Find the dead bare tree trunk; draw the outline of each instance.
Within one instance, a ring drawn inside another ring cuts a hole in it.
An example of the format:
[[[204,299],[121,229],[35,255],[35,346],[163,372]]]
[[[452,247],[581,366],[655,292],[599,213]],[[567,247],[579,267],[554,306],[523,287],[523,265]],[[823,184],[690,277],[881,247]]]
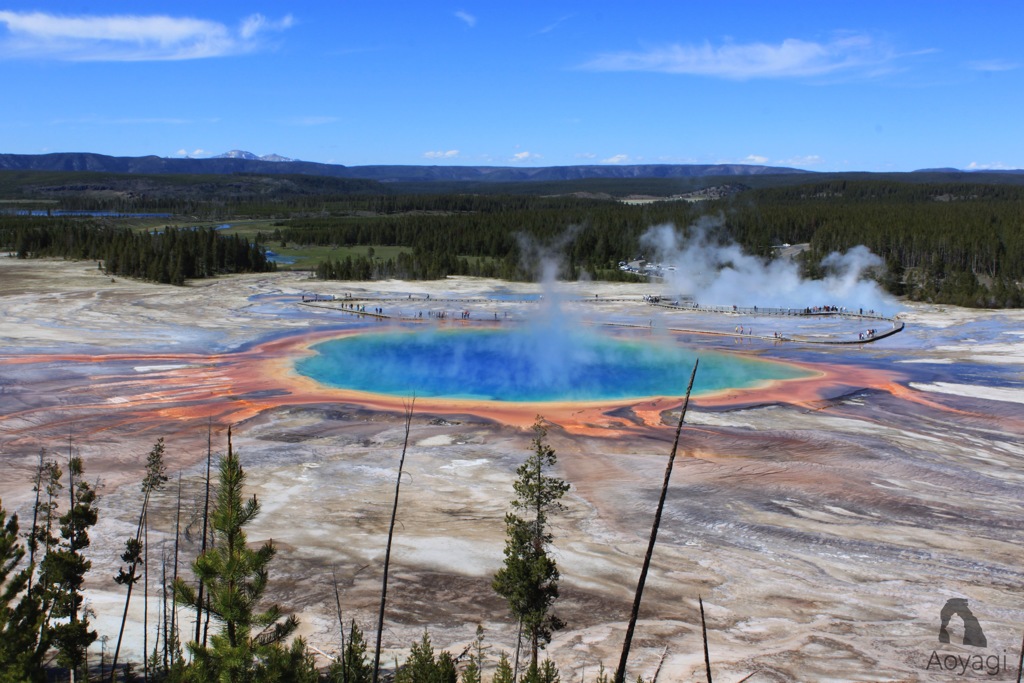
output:
[[[130,565],[126,584],[127,590],[125,603],[111,667],[110,678],[111,683],[115,680],[118,660],[131,599],[133,588],[135,583],[138,579],[135,574],[137,567],[134,565]],[[140,515],[135,538],[136,543],[141,543],[143,525],[150,495],[148,490],[144,495],[143,508]]]
[[[614,679],[614,683],[624,683],[626,666],[638,616],[644,587],[652,558],[674,462],[677,452],[682,427],[699,362],[699,358],[695,363],[688,383],[679,421],[675,434],[674,442],[666,468],[663,483],[646,554],[638,582],[631,614],[619,663]]]
[[[162,671],[165,675],[169,668],[169,617],[167,599],[167,558],[166,545],[162,545],[161,560],[161,624],[163,629],[162,654]]]
[[[1022,638],[1021,650],[1019,659],[1018,668],[1017,683],[1022,683],[1022,675],[1024,675],[1024,638]]]
[[[75,482],[74,477],[75,471],[71,463],[73,456],[72,436],[69,430],[68,469],[69,484],[68,489],[70,498],[69,503],[68,514],[72,517],[71,528],[74,528],[73,516],[75,509]],[[78,619],[77,608],[72,600],[72,611],[70,616],[70,620],[73,625]],[[69,677],[70,683],[75,683],[75,676],[76,672],[74,664],[69,667]],[[69,549],[72,554],[76,552],[74,537],[73,533],[69,538]]]
[[[702,632],[702,636],[706,673],[708,683],[713,683],[712,678],[708,644],[705,617],[702,599],[699,595],[698,597],[700,609]]]
[[[148,554],[148,509],[143,514],[143,623],[143,679],[144,683],[148,683],[149,667],[148,638],[148,571],[149,567]]]
[[[519,674],[520,655],[521,651],[523,622],[521,618],[520,618],[517,631],[517,639],[515,656],[513,670],[513,680],[518,680]]]
[[[203,517],[203,521],[200,554],[206,553],[207,547],[208,528],[212,451],[212,418],[208,423],[208,442]],[[200,578],[198,585],[196,606],[197,605],[195,642],[199,644],[201,642],[204,598],[204,584]],[[205,635],[202,639],[205,648]],[[230,442],[230,425],[228,432]]]
[[[178,567],[180,534],[181,502],[182,474],[179,469],[176,511],[175,535],[173,555],[172,586],[178,581]],[[177,606],[172,597],[171,606],[171,639],[172,637],[170,658],[172,666],[174,664],[179,650],[179,643],[177,615]]]
[[[39,452],[39,461],[36,473],[34,490],[35,494],[32,523],[28,546],[29,552],[29,567],[36,567],[35,556],[38,545],[37,528],[38,530],[38,517],[40,506],[40,501],[41,485],[44,468],[44,464],[45,448],[41,448]],[[31,599],[35,572],[34,570],[29,572],[27,586],[27,594]]]
[[[386,603],[388,575],[393,535],[397,512],[401,479],[410,433],[415,397],[413,397],[412,401],[406,405],[405,418],[405,431],[403,447],[399,464],[392,512],[390,522],[384,562],[381,599],[378,617],[372,683],[378,682],[383,625]]]
[[[658,665],[651,679],[651,683],[657,683],[660,673],[669,650],[667,645],[663,650],[663,651],[659,659]]]
[[[344,625],[341,606],[340,595],[336,576],[336,572],[332,569],[332,575],[336,605],[337,615],[339,627],[341,648],[339,658],[342,664],[342,683],[347,683],[347,662],[345,658],[345,642]]]

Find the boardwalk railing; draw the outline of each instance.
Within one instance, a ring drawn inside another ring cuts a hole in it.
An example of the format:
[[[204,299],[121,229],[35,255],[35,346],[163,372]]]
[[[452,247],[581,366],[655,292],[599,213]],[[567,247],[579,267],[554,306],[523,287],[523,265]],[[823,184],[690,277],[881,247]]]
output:
[[[709,306],[694,304],[662,302],[648,302],[652,305],[673,310],[742,315],[765,316],[798,316],[802,317],[821,316],[827,316],[850,317],[893,321],[894,319],[872,310],[852,309],[845,307],[815,307],[793,308],[771,307]]]
[[[565,300],[574,303],[630,303],[645,304],[673,311],[733,315],[737,316],[812,317],[876,320],[891,323],[890,329],[875,330],[859,335],[857,339],[820,338],[809,335],[779,333],[769,336],[741,332],[669,328],[677,331],[761,339],[772,341],[797,342],[819,344],[862,344],[877,341],[903,331],[905,323],[875,311],[833,306],[821,306],[798,308],[769,307],[709,306],[679,300],[665,301],[662,297],[602,298],[588,298]],[[301,302],[308,305],[318,304],[355,315],[381,319],[424,320],[436,317],[431,313],[425,316],[423,312],[403,314],[402,307],[438,304],[472,304],[477,305],[534,304],[543,302],[542,298],[529,295],[496,299],[480,297],[450,298],[437,298],[420,295],[403,297],[395,296],[347,296],[339,297],[306,293]],[[469,315],[456,319],[455,315],[442,314],[435,319],[456,322],[469,323]],[[383,308],[366,310],[366,303],[386,305],[388,309]],[[489,313],[472,320],[486,322],[490,320]],[[645,326],[626,323],[615,323],[620,326]],[[494,312],[494,320],[499,321],[498,315]]]

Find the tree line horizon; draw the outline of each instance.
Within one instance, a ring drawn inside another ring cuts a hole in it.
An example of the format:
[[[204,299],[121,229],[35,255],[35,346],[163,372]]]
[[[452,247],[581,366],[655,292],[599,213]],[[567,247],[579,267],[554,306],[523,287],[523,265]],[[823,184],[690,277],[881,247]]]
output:
[[[697,202],[665,201],[630,206],[606,194],[575,194],[367,193],[365,185],[306,180],[306,186],[276,186],[274,191],[232,194],[222,186],[188,187],[188,200],[144,195],[104,199],[86,191],[61,193],[58,206],[85,210],[144,211],[165,210],[205,220],[266,219],[273,228],[248,236],[220,235],[209,229],[140,231],[115,218],[0,214],[0,250],[22,258],[51,257],[97,260],[106,273],[171,284],[236,272],[267,272],[277,267],[265,252],[280,245],[328,250],[313,269],[316,278],[341,280],[436,279],[458,274],[527,282],[535,277],[524,251],[524,242],[554,246],[563,263],[560,278],[574,281],[585,274],[597,280],[636,280],[616,266],[641,252],[640,236],[653,225],[671,224],[685,234],[689,227],[707,215],[719,219],[718,240],[737,243],[746,251],[767,261],[777,257],[778,244],[809,244],[799,259],[804,277],[818,278],[823,257],[863,244],[886,263],[877,280],[890,294],[920,301],[986,308],[1024,307],[1024,187],[1005,184],[911,183],[888,180],[820,180],[780,187],[746,188],[719,198]],[[330,249],[364,248],[363,254],[331,257]],[[370,253],[387,247],[387,257]]]

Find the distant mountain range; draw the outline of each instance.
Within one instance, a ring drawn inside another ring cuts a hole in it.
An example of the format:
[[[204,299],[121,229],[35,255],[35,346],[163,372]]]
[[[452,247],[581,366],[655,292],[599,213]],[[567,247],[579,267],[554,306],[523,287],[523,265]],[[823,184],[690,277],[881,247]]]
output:
[[[819,177],[828,175],[795,168],[740,164],[717,164],[713,165],[681,164],[591,165],[536,167],[382,165],[349,166],[301,161],[274,154],[259,156],[247,151],[234,150],[210,158],[118,157],[92,153],[58,153],[35,155],[0,154],[0,170],[37,171],[88,171],[121,174],[204,174],[301,175],[370,180],[386,183],[468,182],[477,183],[552,182],[597,179],[681,179],[685,178],[813,175]],[[934,168],[911,172],[920,176],[1002,175],[1024,176],[1024,170],[962,170],[950,168]]]
[[[275,154],[260,156],[238,149],[210,158],[118,157],[89,153],[56,153],[37,155],[0,154],[0,170],[41,171],[86,171],[128,174],[297,174],[394,182],[469,181],[474,182],[542,182],[602,178],[689,178],[711,176],[739,176],[793,174],[806,174],[810,172],[793,168],[738,164],[699,165],[675,164],[555,166],[551,167],[441,166],[385,165],[349,166],[293,160]]]
[[[297,160],[275,154],[258,156],[250,152],[239,150],[231,150],[231,151],[211,157],[215,159],[242,159],[252,161],[283,162],[292,162]]]
[[[970,169],[966,170],[945,167],[941,168],[921,169],[912,172],[917,173],[947,174],[954,173],[991,174],[1003,174],[1024,175],[1024,169]]]

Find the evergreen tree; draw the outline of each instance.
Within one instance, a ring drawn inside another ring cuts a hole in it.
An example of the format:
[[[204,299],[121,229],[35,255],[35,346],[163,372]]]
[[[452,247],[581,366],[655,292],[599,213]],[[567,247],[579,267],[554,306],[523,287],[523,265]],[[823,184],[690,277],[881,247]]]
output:
[[[44,534],[37,530],[40,515],[43,511],[43,480],[48,480],[49,463],[44,462],[45,450],[41,450],[34,488],[36,499],[33,511],[33,526],[26,535],[29,550],[19,542],[19,522],[16,514],[8,519],[0,501],[0,683],[46,680],[42,661],[49,647],[49,633],[45,628],[45,615],[40,589],[33,590],[33,580],[36,567],[35,555]],[[54,500],[51,507],[47,502],[47,510],[52,514],[57,507]],[[27,553],[28,559],[26,566],[19,568]]]
[[[463,670],[460,679],[461,683],[482,683],[481,672],[479,666],[472,659]]]
[[[52,635],[53,644],[57,649],[57,663],[74,671],[83,670],[88,648],[97,637],[97,632],[89,630],[88,615],[81,611],[83,599],[82,591],[85,577],[92,563],[84,558],[83,551],[90,546],[88,531],[99,519],[95,506],[96,495],[93,488],[84,478],[81,458],[76,456],[69,459],[68,470],[69,508],[59,519],[60,529],[60,540],[56,548],[51,547],[41,562],[41,572],[46,578],[45,586],[50,600],[50,613],[47,627]]]
[[[457,674],[454,659],[450,653],[443,651],[435,658],[433,649],[428,632],[425,631],[419,643],[413,643],[409,657],[396,674],[394,683],[457,683]]]
[[[905,269],[902,261],[894,257],[890,257],[887,261],[886,266],[886,271],[881,282],[885,289],[891,293],[898,296],[905,294],[906,288],[904,283],[905,273]]]
[[[52,564],[45,561],[51,550],[57,548],[61,538],[57,537],[58,515],[57,499],[63,487],[61,480],[63,473],[55,460],[46,459],[46,450],[41,448],[34,484],[35,500],[33,508],[33,524],[27,535],[29,555],[29,573],[26,592],[26,600],[19,611],[25,629],[10,629],[17,640],[11,641],[10,647],[19,649],[22,653],[15,666],[16,674],[12,680],[22,680],[46,681],[45,663],[47,655],[54,641],[54,633],[48,622],[58,593],[51,584]]]
[[[59,542],[56,532],[58,504],[57,498],[63,488],[61,482],[62,472],[57,462],[51,459],[47,460],[45,450],[40,450],[34,490],[36,495],[33,513],[33,526],[28,537],[30,557],[30,564],[41,565],[41,559]],[[40,567],[39,583],[43,583],[42,567]],[[33,585],[30,577],[28,591],[32,591]]]
[[[243,680],[264,681],[268,683],[318,683],[320,677],[316,667],[313,655],[308,651],[305,640],[301,637],[296,637],[288,648],[282,645],[270,646],[264,650],[264,654],[258,661],[252,678]]]
[[[228,682],[275,680],[290,666],[298,666],[293,675],[306,675],[308,661],[295,644],[289,649],[283,648],[283,641],[296,630],[298,622],[294,615],[285,617],[276,605],[258,612],[268,581],[268,566],[277,551],[269,540],[257,549],[248,548],[245,527],[259,514],[260,506],[255,495],[247,500],[242,499],[245,476],[237,455],[232,450],[229,431],[228,453],[220,459],[218,494],[210,518],[215,541],[212,546],[193,563],[193,572],[206,588],[208,596],[207,608],[220,626],[220,631],[211,637],[209,647],[192,641],[187,645],[194,659],[187,671],[187,677],[194,680],[218,680]],[[174,587],[175,602],[200,608],[196,589],[179,578]]]
[[[484,667],[486,650],[489,648],[484,645],[484,633],[482,625],[478,624],[476,630],[476,637],[470,647],[469,661],[467,665],[463,670],[461,677],[461,683],[482,683],[482,671]]]
[[[570,486],[560,478],[545,475],[545,471],[554,467],[557,461],[554,450],[544,442],[546,431],[539,417],[534,425],[533,453],[517,470],[518,479],[514,484],[516,497],[512,502],[513,511],[506,514],[505,562],[492,581],[493,589],[507,600],[511,611],[529,637],[531,649],[530,668],[536,671],[538,650],[550,641],[552,632],[563,627],[564,623],[550,612],[552,605],[559,595],[558,586],[559,572],[555,562],[548,552],[552,541],[548,523],[549,514],[564,510],[560,501]]]
[[[520,681],[523,683],[560,683],[560,674],[552,659],[547,658],[540,664],[531,664],[527,671]]]
[[[42,617],[39,602],[27,589],[34,568],[31,564],[17,569],[27,552],[18,539],[19,527],[17,515],[12,515],[9,520],[0,502],[0,682],[6,683],[19,681],[38,680],[43,677],[42,667],[33,658]]]
[[[457,683],[458,677],[456,661],[453,655],[445,649],[437,656],[436,667],[436,679],[437,683]]]
[[[492,683],[515,683],[515,676],[510,662],[506,653],[502,652],[499,658],[498,664],[492,679]]]
[[[353,619],[350,629],[350,635],[341,657],[333,662],[328,673],[329,680],[339,683],[370,683],[372,676],[372,667],[367,658],[367,645],[362,632]]]

